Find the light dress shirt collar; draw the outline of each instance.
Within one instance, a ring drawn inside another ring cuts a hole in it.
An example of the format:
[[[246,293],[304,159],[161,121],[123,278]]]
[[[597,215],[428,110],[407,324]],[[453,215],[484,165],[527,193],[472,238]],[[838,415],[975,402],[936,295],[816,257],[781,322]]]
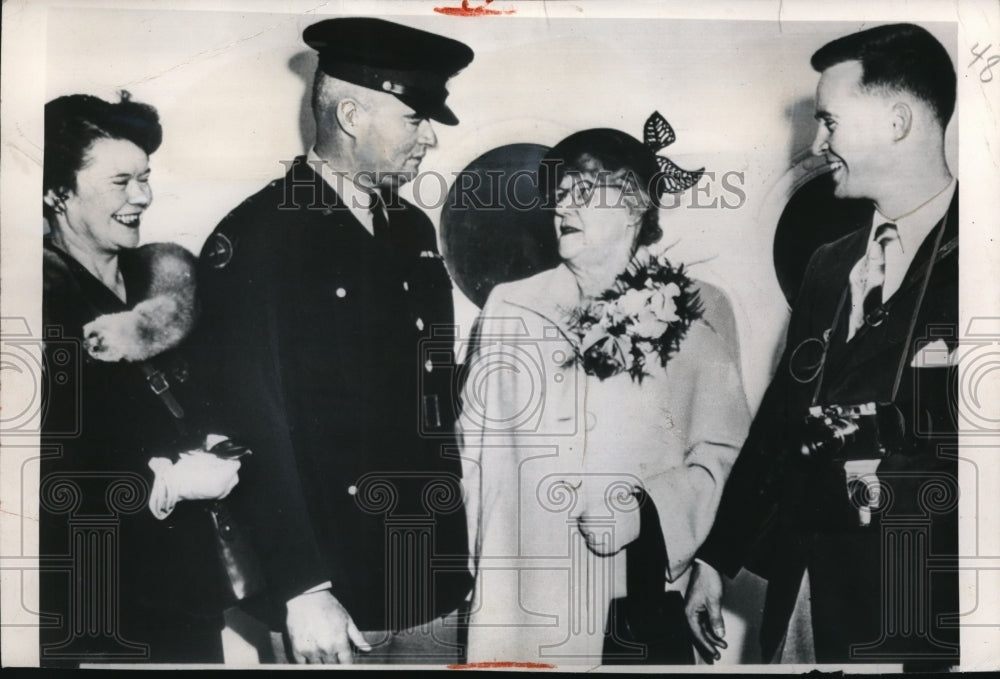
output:
[[[957,183],[953,177],[949,184],[935,196],[915,210],[895,219],[886,216],[876,209],[873,215],[871,229],[869,235],[869,247],[873,247],[875,232],[881,224],[888,222],[896,225],[898,237],[888,242],[885,249],[885,277],[883,285],[883,299],[887,299],[898,290],[915,255],[923,242],[948,211]]]
[[[306,160],[313,169],[319,168],[319,173],[324,182],[338,194],[352,214],[364,227],[370,234],[374,235],[373,218],[370,209],[372,190],[361,187],[348,178],[346,173],[336,170],[316,153],[315,148],[310,148]]]

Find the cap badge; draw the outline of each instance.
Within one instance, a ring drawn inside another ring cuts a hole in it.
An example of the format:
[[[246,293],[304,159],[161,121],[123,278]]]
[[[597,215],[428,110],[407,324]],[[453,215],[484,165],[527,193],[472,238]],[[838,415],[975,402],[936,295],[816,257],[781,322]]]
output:
[[[389,92],[395,95],[399,95],[404,93],[405,89],[403,85],[386,80],[382,84],[382,90]]]

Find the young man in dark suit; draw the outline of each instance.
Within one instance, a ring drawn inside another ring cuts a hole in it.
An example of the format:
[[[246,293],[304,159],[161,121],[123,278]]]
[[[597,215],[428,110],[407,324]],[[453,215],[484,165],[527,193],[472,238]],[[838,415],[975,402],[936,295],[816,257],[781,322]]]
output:
[[[852,234],[819,248],[811,259],[792,312],[785,351],[728,482],[713,529],[700,551],[687,595],[686,611],[694,637],[711,657],[726,647],[721,609],[722,573],[732,577],[745,566],[769,580],[760,640],[765,661],[840,663],[865,662],[948,665],[959,662],[957,626],[943,616],[957,613],[957,440],[953,401],[958,312],[958,186],[946,163],[944,135],[955,104],[956,75],[946,49],[924,29],[909,24],[879,26],[835,40],[814,53],[811,64],[821,74],[817,92],[818,129],[812,152],[827,159],[839,197],[871,200],[873,215]]]
[[[473,50],[456,40],[376,19],[342,17],[309,25],[302,37],[319,55],[312,105],[317,127],[315,147],[289,164],[288,172],[232,210],[208,239],[201,255],[202,335],[213,369],[213,400],[252,449],[233,513],[248,528],[262,563],[267,590],[296,662],[347,663],[359,661],[451,663],[458,659],[456,614],[471,586],[459,462],[454,452],[450,352],[454,329],[451,283],[438,251],[435,229],[425,214],[396,196],[396,188],[415,177],[425,152],[437,144],[431,120],[451,125],[459,121],[445,103],[447,80],[473,60]],[[431,340],[438,342],[434,352],[422,351]]]

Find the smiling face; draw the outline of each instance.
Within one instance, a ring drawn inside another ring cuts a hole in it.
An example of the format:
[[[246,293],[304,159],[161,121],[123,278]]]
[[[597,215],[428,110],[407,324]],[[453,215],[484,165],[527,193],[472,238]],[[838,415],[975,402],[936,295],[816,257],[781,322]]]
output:
[[[889,151],[892,144],[891,100],[876,92],[866,92],[861,88],[862,67],[859,61],[847,61],[835,65],[823,71],[817,89],[815,116],[819,124],[812,148],[814,154],[823,156],[831,166],[836,187],[835,196],[846,198],[864,198],[875,199],[878,187],[891,173],[892,159]]]
[[[94,142],[84,156],[83,165],[76,175],[76,189],[68,191],[65,200],[65,227],[69,232],[63,235],[94,251],[113,254],[121,250],[135,248],[138,244],[141,213],[151,204],[152,194],[148,181],[150,172],[147,154],[132,142],[120,139],[101,138]]]
[[[641,215],[635,208],[630,206],[621,181],[612,174],[596,168],[592,170],[566,172],[557,187],[554,225],[559,245],[559,254],[562,259],[578,267],[599,266],[611,259],[617,260],[629,257],[634,249]]]
[[[419,115],[409,106],[392,95],[376,93],[376,98],[370,102],[365,102],[362,128],[357,133],[356,156],[362,171],[374,172],[381,185],[398,185],[413,179],[428,148],[436,146],[437,139],[429,120]]]

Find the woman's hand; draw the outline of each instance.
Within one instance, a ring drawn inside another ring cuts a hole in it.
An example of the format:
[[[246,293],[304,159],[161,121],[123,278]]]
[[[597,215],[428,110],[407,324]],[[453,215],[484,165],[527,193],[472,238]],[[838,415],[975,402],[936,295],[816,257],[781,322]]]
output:
[[[156,518],[163,520],[169,515],[178,501],[185,500],[209,500],[225,498],[238,483],[238,473],[241,463],[236,459],[224,459],[206,451],[197,450],[180,454],[178,461],[172,464],[166,458],[154,458],[148,463],[156,475],[150,497],[149,508]]]
[[[168,472],[168,483],[175,489],[179,500],[208,500],[225,498],[238,483],[238,471],[241,465],[238,459],[225,459],[204,451],[192,451],[181,454],[178,460]]]
[[[628,478],[619,479],[603,475],[599,475],[584,480],[580,489],[582,510],[577,519],[578,527],[590,550],[599,556],[612,556],[639,537],[640,531],[640,516],[638,500],[634,494],[634,479]]]

